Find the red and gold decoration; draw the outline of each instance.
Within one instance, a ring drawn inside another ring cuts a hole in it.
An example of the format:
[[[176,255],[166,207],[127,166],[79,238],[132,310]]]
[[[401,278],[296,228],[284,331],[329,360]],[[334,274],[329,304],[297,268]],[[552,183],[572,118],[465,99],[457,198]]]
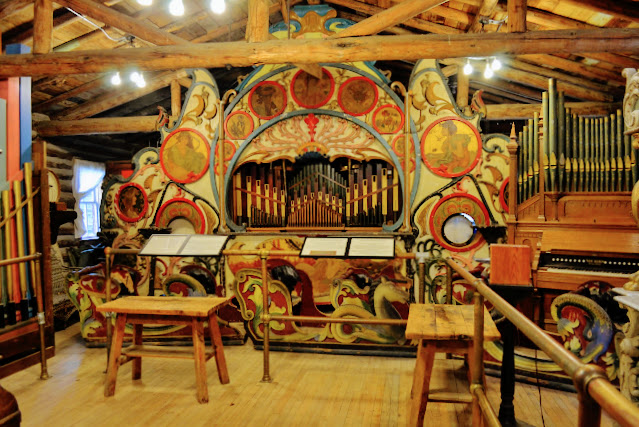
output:
[[[378,108],[373,115],[373,126],[380,134],[392,134],[401,130],[404,124],[404,115],[398,106],[390,104],[386,104]]]
[[[181,183],[191,183],[196,181],[202,177],[208,169],[209,163],[210,147],[204,136],[195,130],[187,128],[179,128],[168,135],[163,142],[160,153],[160,159],[162,167],[166,175],[174,181]]]
[[[285,89],[281,84],[270,81],[265,81],[258,84],[250,91],[248,103],[251,112],[261,119],[265,120],[269,120],[281,114],[284,110],[287,104],[287,98]]]
[[[328,102],[333,95],[335,83],[331,74],[326,69],[322,68],[323,78],[319,79],[303,70],[299,70],[292,79],[291,88],[291,94],[294,101],[301,106],[305,108],[319,108]]]
[[[225,132],[227,137],[231,139],[244,139],[248,137],[254,129],[254,124],[253,119],[246,111],[235,111],[228,116],[225,123]]]
[[[443,177],[458,177],[471,171],[476,165],[481,155],[481,138],[477,130],[471,123],[458,117],[448,117],[434,121],[424,133],[421,143],[422,158],[427,167],[434,173]]]
[[[235,154],[236,150],[236,145],[232,141],[226,140],[224,142],[224,169],[223,173],[227,173],[226,172],[228,166],[228,162],[232,159]],[[216,144],[215,156],[218,157],[220,149],[220,144]],[[215,163],[215,174],[219,176],[219,168],[217,160]]]
[[[359,116],[369,113],[376,105],[378,98],[378,92],[375,83],[366,77],[352,77],[340,86],[338,97],[338,102],[343,111],[353,116]]]
[[[465,252],[478,246],[484,241],[481,235],[475,228],[490,225],[488,211],[481,201],[472,195],[461,193],[456,193],[444,197],[436,204],[431,213],[429,222],[431,235],[441,246],[454,252]]]
[[[136,222],[143,218],[148,208],[148,202],[146,194],[142,187],[139,185],[132,182],[121,187],[116,196],[116,204],[118,217],[127,222]]]
[[[509,178],[506,178],[503,182],[500,189],[499,194],[499,198],[500,204],[505,213],[510,213],[509,206]]]
[[[156,222],[156,226],[160,228],[169,228],[172,221],[181,218],[186,220],[191,223],[195,232],[199,234],[204,234],[206,225],[204,216],[201,209],[192,201],[184,198],[175,198],[162,205],[157,215]]]

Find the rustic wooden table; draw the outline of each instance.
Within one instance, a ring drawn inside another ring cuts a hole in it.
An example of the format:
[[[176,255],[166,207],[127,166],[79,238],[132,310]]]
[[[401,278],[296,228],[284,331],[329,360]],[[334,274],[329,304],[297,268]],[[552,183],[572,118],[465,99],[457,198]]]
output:
[[[424,425],[424,417],[428,401],[467,403],[472,402],[472,397],[467,393],[463,394],[447,393],[429,394],[429,385],[436,352],[463,354],[468,357],[468,366],[472,366],[474,327],[474,305],[413,304],[411,303],[406,331],[406,339],[419,339],[419,344],[411,394],[411,408],[410,425],[419,426]],[[499,340],[500,335],[492,318],[484,307],[484,340],[489,341]]]
[[[215,357],[220,382],[225,385],[229,380],[216,313],[217,309],[229,302],[232,297],[140,297],[134,296],[116,299],[100,306],[96,309],[104,314],[108,312],[118,314],[109,357],[104,396],[112,396],[115,392],[117,372],[120,365],[133,360],[132,379],[141,379],[141,357],[181,358],[194,359],[198,402],[203,403],[208,402],[207,376],[205,362],[212,357]],[[143,324],[151,324],[188,325],[192,326],[193,348],[142,345],[142,330]],[[125,326],[128,322],[134,326],[133,345],[122,351]],[[204,334],[204,321],[208,321],[212,347],[212,351],[205,351]]]

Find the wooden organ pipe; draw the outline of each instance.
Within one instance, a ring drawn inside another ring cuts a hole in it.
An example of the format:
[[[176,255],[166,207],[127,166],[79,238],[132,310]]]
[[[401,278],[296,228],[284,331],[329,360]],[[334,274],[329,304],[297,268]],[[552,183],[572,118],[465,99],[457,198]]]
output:
[[[554,83],[551,78],[549,90],[542,95],[542,105],[541,118],[536,114],[534,119],[528,121],[518,134],[520,150],[518,157],[518,204],[531,197],[549,192],[561,193],[572,192],[615,192],[632,191],[632,187],[639,177],[639,173],[635,151],[632,147],[630,137],[625,135],[621,110],[601,118],[579,117],[566,108],[563,94],[556,92]]]

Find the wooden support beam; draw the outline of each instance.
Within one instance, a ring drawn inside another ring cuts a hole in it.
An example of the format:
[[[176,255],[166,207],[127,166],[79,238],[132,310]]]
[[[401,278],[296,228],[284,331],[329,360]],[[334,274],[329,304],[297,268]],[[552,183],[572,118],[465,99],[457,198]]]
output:
[[[150,24],[141,21],[103,5],[103,4],[90,0],[56,0],[56,3],[99,21],[130,34],[157,45],[167,45],[186,44],[188,41],[159,29]]]
[[[16,76],[73,74],[110,71],[134,66],[141,70],[153,70],[202,67],[247,66],[259,64],[338,62],[377,60],[413,60],[423,58],[436,58],[522,54],[625,51],[639,52],[639,29],[600,29],[596,30],[568,30],[519,33],[504,33],[441,35],[374,36],[330,40],[318,39],[271,40],[259,43],[232,42],[209,44],[191,44],[187,46],[165,46],[145,48],[54,53],[38,55],[29,54],[0,56],[0,78]]]
[[[504,90],[498,87],[498,85],[490,84],[495,82],[494,81],[490,82],[484,81],[471,81],[469,84],[470,88],[474,90],[483,90],[485,95],[486,93],[498,96],[504,99],[508,99],[512,102],[518,102],[524,104],[536,103],[536,101],[514,93],[510,91]]]
[[[476,81],[488,87],[494,88],[514,95],[518,95],[527,99],[526,104],[531,100],[534,102],[541,102],[542,98],[542,92],[548,89],[535,89],[498,78],[495,77],[487,79],[481,75],[479,76],[471,76],[471,82]]]
[[[508,20],[507,24],[508,32],[515,33],[524,33],[527,31],[526,24],[526,20],[527,0],[508,0],[507,3]]]
[[[548,88],[548,78],[539,75],[518,70],[508,67],[503,67],[494,73],[501,78],[545,90]],[[613,102],[613,95],[609,93],[604,93],[596,91],[566,82],[557,82],[557,90],[563,92],[568,96],[586,101],[609,102]]]
[[[487,115],[486,119],[491,120],[513,120],[533,118],[534,113],[540,113],[541,109],[541,102],[534,104],[490,104],[486,105],[487,111]],[[605,116],[616,111],[621,108],[621,103],[583,102],[569,102],[564,105],[571,110],[574,114],[581,115]]]
[[[447,0],[405,0],[390,8],[382,10],[372,16],[344,29],[331,37],[334,38],[339,38],[377,34],[387,28],[403,23],[404,21],[431,9],[434,7],[447,2]]]
[[[58,120],[37,122],[34,127],[39,136],[44,138],[49,137],[77,135],[116,134],[143,132],[153,132],[157,130],[157,116],[138,116],[139,117],[95,118],[76,120]]]
[[[434,23],[424,19],[411,18],[405,20],[402,25],[423,31],[439,34],[459,34],[464,31],[458,29],[439,24]],[[378,14],[386,9],[354,0],[327,0],[324,2],[344,7],[372,16]]]
[[[53,30],[60,30],[66,26],[78,21],[82,19],[68,10],[66,12],[57,16],[53,17]],[[20,43],[27,44],[33,42],[34,28],[33,26],[25,31],[22,31],[18,34],[14,34],[11,39],[11,43]]]
[[[268,4],[267,0],[248,0],[248,18],[246,30],[246,41],[250,43],[257,42],[263,42],[269,40],[269,21]]]
[[[33,25],[34,29],[33,48],[33,54],[39,54],[51,52],[52,44],[53,18],[52,0],[35,0],[34,5],[34,21]]]
[[[101,77],[76,87],[66,92],[42,102],[33,106],[33,112],[43,112],[47,110],[52,106],[56,104],[60,103],[68,99],[81,93],[95,89],[102,86],[104,83],[104,79]]]
[[[634,21],[639,21],[639,9],[630,2],[621,2],[614,0],[562,0],[561,2],[563,7],[570,7],[579,10],[584,8],[596,12],[601,13],[625,20]],[[531,7],[536,7],[543,8],[544,0],[529,0],[528,2]]]
[[[473,20],[468,30],[469,33],[477,33],[481,31],[484,25],[480,22],[482,18],[489,18],[494,12],[497,6],[498,0],[482,0],[481,4],[478,11]]]
[[[619,74],[596,67],[586,65],[553,55],[547,54],[525,54],[519,58],[559,69],[577,74],[584,77],[592,78],[604,81],[609,84],[614,84],[618,86],[625,86],[625,79]]]
[[[415,34],[414,32],[405,28],[397,26],[393,26],[385,29],[383,32],[398,35],[404,35]],[[345,19],[348,19],[355,22],[359,22],[367,18],[360,15],[339,11],[338,16]]]
[[[33,3],[33,0],[2,0],[0,3],[0,21],[12,14],[24,8]]]
[[[56,119],[67,120],[78,120],[90,117],[136,99],[153,92],[161,88],[169,86],[173,80],[187,76],[187,72],[183,70],[176,72],[171,71],[162,73],[148,80],[145,87],[124,91],[119,91],[115,93],[108,93],[93,100],[82,104],[74,108],[66,110],[60,115],[55,116]]]

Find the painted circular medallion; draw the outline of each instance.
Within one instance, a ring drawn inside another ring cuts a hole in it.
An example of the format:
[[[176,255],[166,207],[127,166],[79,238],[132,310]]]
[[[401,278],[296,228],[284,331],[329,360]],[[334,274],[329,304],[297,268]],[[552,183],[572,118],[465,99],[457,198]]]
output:
[[[166,175],[175,182],[184,183],[191,183],[196,181],[204,175],[208,168],[209,163],[210,147],[204,136],[195,130],[182,128],[172,132],[165,138],[160,151],[160,157],[161,165]]]
[[[148,202],[146,194],[142,187],[140,185],[133,183],[129,183],[122,186],[116,195],[116,204],[117,208],[116,212],[121,219],[127,222],[135,222],[141,219],[145,214],[148,208]]]
[[[404,116],[400,108],[395,105],[387,104],[378,108],[373,115],[373,126],[380,134],[390,134],[395,133],[401,130],[404,124]]]
[[[378,92],[375,83],[371,80],[365,77],[353,77],[349,79],[341,85],[338,94],[338,102],[343,111],[352,116],[357,116],[369,113],[373,109],[377,102],[378,98]]]
[[[225,123],[225,131],[228,138],[233,139],[244,139],[249,136],[254,129],[253,119],[246,111],[235,111],[228,116]]]
[[[476,247],[484,241],[482,235],[477,231],[477,227],[488,226],[490,222],[488,212],[482,202],[474,196],[463,193],[449,195],[441,199],[434,207],[431,213],[429,223],[431,236],[443,247],[455,252],[464,252]]]
[[[299,70],[292,79],[291,86],[291,94],[294,101],[304,108],[318,108],[327,103],[333,94],[334,90],[334,81],[332,75],[326,69],[322,68],[323,78],[319,79],[303,70]]]
[[[283,112],[286,106],[287,102],[286,92],[283,86],[278,83],[270,81],[264,81],[252,88],[249,94],[249,108],[255,115],[261,119],[268,120],[277,116]]]
[[[424,133],[421,143],[422,158],[427,167],[435,174],[445,177],[455,177],[463,175],[472,170],[479,160],[481,153],[481,138],[476,128],[470,123],[458,117],[449,117],[437,120],[430,125]]]

